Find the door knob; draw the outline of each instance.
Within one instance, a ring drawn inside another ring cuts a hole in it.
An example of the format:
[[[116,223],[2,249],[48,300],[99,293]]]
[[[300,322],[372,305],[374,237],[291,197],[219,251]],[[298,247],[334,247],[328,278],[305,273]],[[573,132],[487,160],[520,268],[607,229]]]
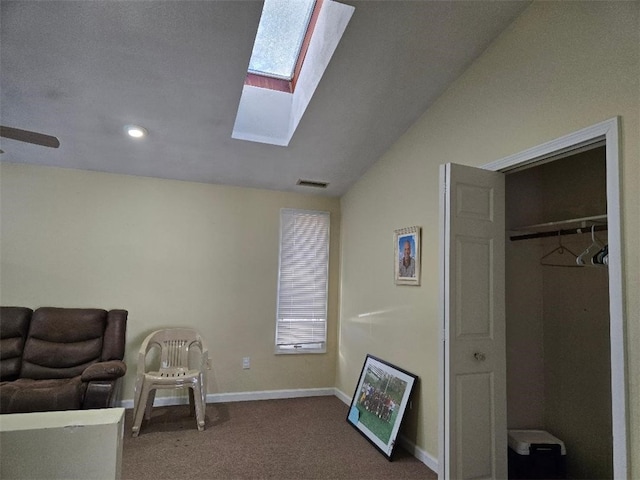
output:
[[[480,352],[476,352],[475,354],[474,352],[474,358],[478,361],[483,361],[486,359],[486,355],[484,353]]]

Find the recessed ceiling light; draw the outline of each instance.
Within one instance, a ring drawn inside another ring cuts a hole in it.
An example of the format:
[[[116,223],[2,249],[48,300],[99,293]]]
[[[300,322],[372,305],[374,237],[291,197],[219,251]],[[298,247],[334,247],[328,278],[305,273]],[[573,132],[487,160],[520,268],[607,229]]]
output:
[[[146,129],[142,127],[135,125],[126,125],[125,128],[126,133],[130,136],[134,138],[140,138],[145,137],[148,133]]]

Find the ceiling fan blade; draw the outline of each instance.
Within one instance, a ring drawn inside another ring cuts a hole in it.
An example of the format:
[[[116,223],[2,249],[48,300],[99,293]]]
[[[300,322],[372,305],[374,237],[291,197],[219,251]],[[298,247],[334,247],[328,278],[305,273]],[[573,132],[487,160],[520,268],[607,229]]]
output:
[[[28,131],[10,127],[0,126],[0,136],[20,141],[39,145],[53,148],[57,148],[60,146],[60,142],[56,137],[31,131]]]

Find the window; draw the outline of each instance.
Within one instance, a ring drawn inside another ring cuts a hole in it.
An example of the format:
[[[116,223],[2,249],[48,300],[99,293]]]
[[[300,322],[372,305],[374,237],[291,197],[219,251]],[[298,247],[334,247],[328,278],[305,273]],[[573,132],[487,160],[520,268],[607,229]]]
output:
[[[323,212],[289,209],[282,209],[280,217],[280,252],[276,331],[276,353],[322,353],[326,351],[326,339],[330,217],[328,212]]]

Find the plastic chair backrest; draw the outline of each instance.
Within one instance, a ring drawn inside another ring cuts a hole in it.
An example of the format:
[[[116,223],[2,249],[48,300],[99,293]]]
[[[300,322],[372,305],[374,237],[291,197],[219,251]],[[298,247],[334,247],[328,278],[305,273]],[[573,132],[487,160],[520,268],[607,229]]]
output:
[[[190,366],[190,353],[195,346],[198,350],[198,356],[200,359],[196,368],[201,368],[207,366],[208,362],[208,351],[199,333],[193,329],[185,328],[170,328],[153,332],[144,340],[139,353],[138,372],[145,371],[145,362],[146,356],[151,349],[156,348],[160,348],[160,370],[188,369]]]

